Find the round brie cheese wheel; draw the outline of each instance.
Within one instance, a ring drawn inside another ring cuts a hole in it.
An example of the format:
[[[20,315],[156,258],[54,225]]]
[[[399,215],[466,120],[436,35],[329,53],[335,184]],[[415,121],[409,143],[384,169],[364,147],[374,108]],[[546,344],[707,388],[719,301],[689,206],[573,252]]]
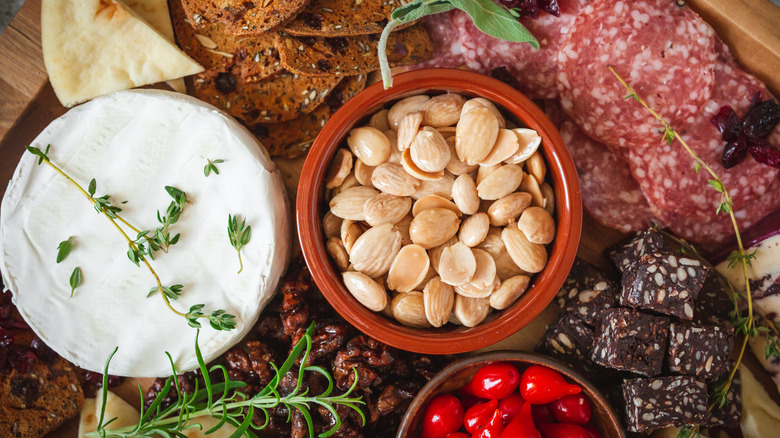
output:
[[[204,318],[198,342],[207,363],[236,343],[250,330],[274,292],[287,261],[290,238],[288,208],[281,175],[251,133],[221,111],[190,96],[162,91],[142,90],[115,93],[76,107],[49,125],[31,144],[44,150],[50,144],[49,158],[86,190],[94,177],[97,197],[109,194],[111,203],[121,208],[120,215],[139,230],[156,230],[159,226],[157,212],[164,216],[172,199],[164,188],[171,185],[187,193],[188,201],[177,223],[170,227],[171,236],[180,234],[179,241],[166,252],[156,251],[150,263],[164,286],[182,284],[181,296],[171,304],[185,314],[193,305],[203,304],[206,315],[220,308],[236,316],[237,327],[230,331],[214,330]],[[166,353],[170,353],[179,372],[198,367],[194,349],[196,330],[167,307],[159,292],[146,297],[157,282],[142,262],[138,267],[128,258],[128,242],[106,217],[98,213],[85,195],[47,164],[38,165],[38,158],[26,151],[16,169],[0,206],[0,268],[6,287],[12,291],[15,305],[32,329],[55,351],[81,368],[101,372],[110,353],[118,347],[109,369],[110,374],[137,377],[167,376],[172,372]],[[236,215],[251,228],[251,240],[240,250],[244,269],[239,273],[238,251],[229,243],[228,215]],[[58,245],[72,236],[72,250],[61,263],[56,263]],[[71,297],[70,276],[76,267],[81,269],[82,281]],[[208,160],[224,160],[216,165],[219,172],[203,175]],[[137,234],[120,223],[131,240]]]

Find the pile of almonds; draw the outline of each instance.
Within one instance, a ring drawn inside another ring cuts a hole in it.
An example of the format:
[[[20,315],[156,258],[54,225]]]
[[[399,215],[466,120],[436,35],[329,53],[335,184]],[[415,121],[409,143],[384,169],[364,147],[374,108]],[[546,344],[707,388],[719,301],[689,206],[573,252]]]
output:
[[[448,93],[434,96],[418,95],[408,97],[374,114],[366,126],[355,128],[348,134],[347,148],[338,149],[326,176],[330,211],[322,218],[327,250],[342,275],[345,286],[361,304],[411,327],[440,327],[448,322],[472,327],[483,321],[492,309],[503,310],[515,302],[528,288],[530,276],[543,270],[547,263],[547,245],[553,241],[556,226],[553,218],[554,192],[545,180],[546,164],[538,150],[542,138],[532,129],[514,127],[491,102],[483,98],[466,99],[462,96]]]

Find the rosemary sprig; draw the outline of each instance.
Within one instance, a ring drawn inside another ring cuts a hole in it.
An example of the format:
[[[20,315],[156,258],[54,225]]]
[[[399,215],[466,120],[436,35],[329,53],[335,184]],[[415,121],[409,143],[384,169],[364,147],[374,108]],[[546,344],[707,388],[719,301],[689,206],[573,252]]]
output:
[[[241,249],[251,240],[251,226],[246,226],[246,218],[239,225],[238,221],[238,217],[236,216],[229,215],[228,226],[228,235],[231,245],[237,250],[239,263],[240,263],[240,268],[237,273],[241,273],[243,269],[243,264],[241,256]]]
[[[196,422],[190,424],[190,420],[208,416],[219,420],[218,424],[203,433],[210,434],[228,424],[238,429],[231,436],[236,437],[244,436],[256,437],[254,430],[262,430],[269,424],[270,410],[280,405],[285,405],[290,413],[294,409],[299,410],[307,423],[309,436],[314,437],[314,427],[310,411],[313,406],[320,406],[329,411],[335,420],[334,427],[318,436],[325,437],[333,435],[342,425],[335,406],[341,405],[356,411],[365,425],[365,416],[359,406],[364,403],[361,397],[351,397],[358,381],[356,369],[354,383],[345,394],[332,395],[334,387],[333,379],[326,370],[320,367],[304,365],[312,347],[312,335],[314,327],[313,322],[280,368],[273,367],[277,373],[267,386],[251,398],[236,389],[245,386],[243,382],[230,380],[227,370],[223,365],[217,365],[207,368],[198,345],[198,333],[195,340],[195,351],[203,383],[202,389],[198,380],[192,394],[182,394],[178,383],[176,367],[167,353],[173,372],[147,410],[142,407],[138,423],[132,426],[109,430],[105,428],[113,419],[103,424],[107,389],[105,381],[103,387],[103,402],[97,430],[86,435],[104,437],[167,437],[180,436],[183,431],[196,428],[202,430],[203,426]],[[327,390],[318,395],[312,395],[302,388],[305,372],[319,373],[328,380]],[[296,363],[300,363],[296,387],[289,395],[281,396],[278,387],[281,380]],[[166,408],[161,407],[162,402],[173,388],[179,393],[178,401]],[[262,411],[266,419],[265,423],[258,426],[252,421],[255,411]],[[213,382],[211,373],[222,376],[223,381],[218,383]],[[108,373],[110,358],[105,367],[104,378]],[[143,394],[142,387],[138,385],[139,392]]]
[[[217,159],[215,160],[207,159],[207,163],[205,167],[204,168],[204,173],[205,177],[207,177],[212,173],[219,175],[219,171],[217,166],[215,165],[218,164],[222,163],[225,161],[222,159]]]
[[[71,288],[70,296],[72,297],[74,295],[75,289],[79,287],[82,283],[82,273],[80,267],[76,267],[73,271],[71,275],[69,280],[69,284]]]
[[[64,260],[69,254],[72,248],[72,242],[73,236],[69,236],[65,241],[60,242],[57,248],[58,250],[56,261],[58,264]]]
[[[86,197],[93,205],[97,212],[105,216],[125,239],[128,244],[128,256],[132,262],[139,266],[143,263],[155,279],[156,285],[155,290],[159,290],[166,305],[172,312],[186,319],[191,326],[200,328],[199,318],[208,319],[212,327],[222,330],[232,330],[236,324],[233,316],[220,309],[207,315],[202,312],[194,313],[185,313],[178,310],[171,304],[171,300],[178,298],[178,294],[166,293],[173,290],[173,286],[166,288],[146,257],[150,252],[136,241],[130,238],[117,221],[121,222],[138,233],[140,239],[144,237],[141,232],[116,214],[122,209],[111,204],[109,195],[95,197],[97,183],[94,177],[90,182],[87,190],[51,161],[48,155],[51,144],[43,152],[40,148],[27,145],[26,150],[38,158],[38,165],[45,163],[68,181]],[[177,189],[166,187],[167,192],[176,200],[174,202],[186,201],[186,195]],[[78,283],[81,284],[81,277],[80,268],[79,268]],[[74,280],[75,271],[71,278],[71,287]],[[181,292],[181,287],[177,287],[177,292]]]
[[[730,263],[741,264],[746,286],[745,299],[747,306],[747,314],[740,322],[738,330],[745,334],[740,349],[735,365],[727,377],[718,387],[715,395],[716,400],[710,409],[716,404],[723,406],[727,394],[746,349],[749,337],[756,331],[756,326],[750,288],[748,268],[756,254],[748,255],[745,250],[737,221],[733,209],[733,201],[727,189],[718,175],[700,156],[693,151],[685,141],[670,124],[653,109],[636,92],[616,71],[611,65],[607,67],[629,93],[628,97],[635,99],[657,119],[664,127],[663,138],[670,146],[676,138],[694,160],[694,168],[697,174],[703,169],[712,177],[708,180],[710,184],[721,196],[721,201],[715,214],[728,214],[735,232],[738,249],[729,256]],[[691,429],[698,434],[698,425]]]

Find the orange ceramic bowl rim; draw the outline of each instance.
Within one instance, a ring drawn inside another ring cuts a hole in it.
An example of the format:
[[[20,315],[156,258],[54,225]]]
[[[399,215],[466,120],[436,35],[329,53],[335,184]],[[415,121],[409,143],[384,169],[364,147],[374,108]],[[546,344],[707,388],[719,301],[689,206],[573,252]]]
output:
[[[476,350],[502,340],[531,322],[552,300],[563,283],[575,259],[582,228],[582,204],[576,169],[565,145],[554,125],[532,101],[515,89],[493,78],[467,71],[452,69],[425,69],[395,75],[393,87],[385,91],[381,82],[373,84],[343,105],[331,118],[314,141],[303,167],[297,193],[297,225],[304,258],[314,280],[325,297],[338,313],[363,333],[391,346],[413,352],[433,354],[454,354]],[[475,327],[439,328],[420,329],[404,326],[364,307],[345,288],[340,275],[336,273],[327,253],[321,223],[324,201],[324,179],[330,162],[336,150],[344,144],[344,140],[350,129],[390,102],[412,95],[428,93],[454,92],[469,96],[486,98],[530,128],[536,130],[542,138],[542,148],[555,194],[556,237],[549,251],[549,260],[544,270],[534,276],[528,290],[510,307],[493,315]]]

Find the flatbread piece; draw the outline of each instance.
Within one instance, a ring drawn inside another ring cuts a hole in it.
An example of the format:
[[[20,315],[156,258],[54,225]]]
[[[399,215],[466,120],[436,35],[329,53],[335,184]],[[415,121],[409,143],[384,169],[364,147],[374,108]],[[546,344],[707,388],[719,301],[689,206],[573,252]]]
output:
[[[233,0],[181,0],[189,20],[197,29],[210,23],[224,22],[229,33],[239,36],[258,35],[283,24],[292,19],[305,8],[310,0],[259,0],[255,1]]]
[[[409,1],[407,0],[312,0],[304,10],[285,27],[285,31],[293,35],[308,36],[323,36],[327,37],[365,35],[381,33],[394,10]]]

